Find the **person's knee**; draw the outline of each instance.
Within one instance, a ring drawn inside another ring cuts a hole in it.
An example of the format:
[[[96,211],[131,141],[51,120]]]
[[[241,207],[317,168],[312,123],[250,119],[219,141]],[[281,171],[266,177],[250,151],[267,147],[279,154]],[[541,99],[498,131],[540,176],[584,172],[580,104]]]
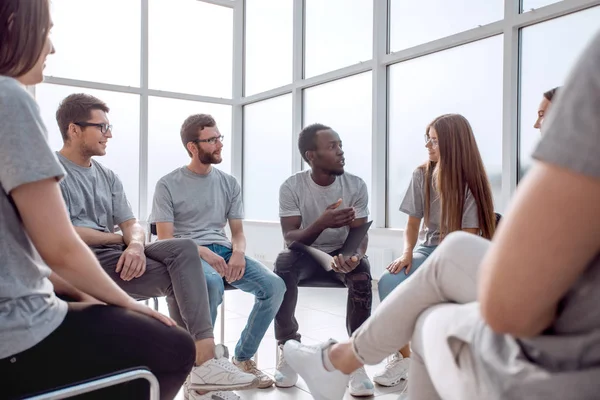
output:
[[[297,261],[298,256],[296,252],[287,249],[279,253],[275,261],[274,266],[274,272],[278,275],[289,273],[293,271],[295,262]]]
[[[286,285],[282,278],[274,274],[269,277],[269,290],[267,293],[267,297],[272,298],[274,302],[282,303],[283,298],[286,291]]]
[[[207,272],[205,276],[209,301],[212,303],[220,304],[222,301],[224,293],[224,286],[223,279],[218,273],[214,272]]]
[[[379,280],[378,285],[378,290],[381,301],[390,294],[394,289],[408,278],[408,277],[403,270],[395,274],[392,274],[386,271]]]
[[[372,288],[372,279],[369,271],[360,271],[358,272],[354,271],[354,273],[348,273],[346,281],[349,291],[354,294],[360,296],[371,296]]]
[[[198,247],[194,241],[190,239],[172,239],[176,240],[175,247],[175,251],[181,256],[192,258],[199,258]]]
[[[475,240],[480,239],[478,236],[462,231],[455,231],[446,236],[440,245],[436,250],[437,253],[441,249],[446,249],[442,251],[451,253],[464,251],[465,247],[471,245]]]

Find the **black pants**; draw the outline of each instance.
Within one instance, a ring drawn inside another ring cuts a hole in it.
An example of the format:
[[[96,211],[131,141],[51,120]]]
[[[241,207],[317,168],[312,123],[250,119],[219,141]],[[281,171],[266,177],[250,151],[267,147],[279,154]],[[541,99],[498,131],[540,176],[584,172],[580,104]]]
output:
[[[343,282],[348,289],[348,294],[346,316],[346,325],[349,336],[365,322],[371,314],[372,298],[370,267],[367,257],[363,258],[358,266],[352,271],[346,274],[326,271],[309,256],[302,252],[286,249],[278,255],[275,264],[274,272],[284,280],[287,289],[285,293],[283,301],[275,318],[275,335],[279,344],[283,344],[288,340],[300,340],[301,336],[298,332],[299,327],[295,315],[298,293],[298,286],[299,282],[313,277],[318,274],[328,275],[336,278]],[[333,251],[331,255],[339,254],[339,251]]]
[[[179,327],[169,327],[154,319],[119,307],[78,303],[69,303],[69,310],[62,324],[46,338],[32,348],[7,358],[0,360],[0,398],[5,399],[19,398],[91,378],[129,368],[145,366],[156,376],[160,385],[161,399],[173,399],[181,387],[195,360],[195,345],[189,334]],[[77,397],[88,399],[149,399],[149,386],[146,380],[138,380],[104,389]]]

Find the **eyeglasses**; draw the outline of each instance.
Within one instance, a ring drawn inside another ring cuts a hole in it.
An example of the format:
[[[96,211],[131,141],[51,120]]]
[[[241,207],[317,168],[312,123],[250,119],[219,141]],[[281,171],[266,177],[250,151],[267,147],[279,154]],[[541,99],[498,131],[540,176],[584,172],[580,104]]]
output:
[[[424,137],[425,142],[426,146],[429,142],[431,142],[433,150],[437,148],[439,144],[438,139],[429,138],[431,137],[427,134],[425,134]]]
[[[223,135],[219,135],[208,139],[196,139],[191,142],[198,143],[204,142],[213,145],[217,143],[217,141],[218,141],[222,143],[224,139],[224,137]]]
[[[105,135],[109,130],[112,131],[112,125],[108,124],[100,123],[80,122],[74,122],[74,124],[79,126],[82,127],[89,127],[91,126],[98,127],[103,135]]]

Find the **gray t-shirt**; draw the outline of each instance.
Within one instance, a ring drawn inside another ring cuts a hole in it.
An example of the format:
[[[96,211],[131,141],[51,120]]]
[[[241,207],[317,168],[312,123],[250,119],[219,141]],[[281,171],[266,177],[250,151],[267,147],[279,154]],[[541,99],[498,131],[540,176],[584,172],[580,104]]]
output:
[[[425,170],[421,166],[414,170],[412,178],[404,198],[400,206],[400,210],[410,216],[421,219],[424,218],[425,206]],[[440,242],[440,232],[441,210],[440,198],[432,179],[430,191],[430,211],[428,224],[423,221],[419,236],[420,244],[426,246],[437,246]],[[479,228],[478,213],[477,206],[470,190],[467,189],[463,212],[462,225],[462,229],[475,228]]]
[[[173,171],[159,180],[156,186],[153,202],[152,213],[150,217],[150,222],[171,222],[174,226],[174,237],[191,239],[201,246],[216,244],[231,248],[231,242],[227,237],[224,229],[228,220],[243,219],[244,215],[241,188],[236,178],[216,168],[212,168],[207,175],[196,174],[184,166]]]
[[[355,218],[364,218],[369,215],[368,204],[368,191],[365,182],[360,178],[347,172],[340,176],[330,185],[325,187],[316,184],[311,177],[311,170],[306,170],[295,174],[286,180],[280,187],[279,202],[279,217],[302,216],[301,229],[305,229],[319,218],[329,205],[336,203],[338,199],[342,198],[342,203],[338,208],[355,207]],[[349,226],[339,228],[329,228],[323,231],[311,246],[328,253],[339,249],[343,246],[349,231]]]
[[[108,233],[114,233],[116,225],[135,218],[133,212],[125,194],[122,183],[115,173],[92,158],[90,167],[83,167],[72,162],[57,152],[58,158],[69,175],[61,181],[60,186],[72,224],[78,227],[88,228]]]
[[[47,144],[47,132],[40,116],[39,109],[35,101],[17,80],[0,75],[0,184],[2,188],[0,195],[0,360],[26,350],[41,342],[61,324],[67,312],[67,304],[56,297],[51,283],[48,279],[51,271],[41,259],[29,238],[22,223],[20,216],[10,196],[11,191],[25,184],[52,178],[61,179],[65,173]]]
[[[529,400],[566,399],[588,400],[600,398],[600,254],[598,254],[561,301],[556,318],[552,325],[538,337],[527,339],[514,339],[507,335],[497,335],[482,323],[476,331],[475,345],[479,347],[476,360],[482,367],[487,383],[493,390],[494,396],[489,399],[525,399]],[[593,41],[570,75],[545,123],[545,133],[533,155],[535,159],[561,167],[596,180],[600,184],[600,33]],[[588,221],[597,225],[600,221]]]

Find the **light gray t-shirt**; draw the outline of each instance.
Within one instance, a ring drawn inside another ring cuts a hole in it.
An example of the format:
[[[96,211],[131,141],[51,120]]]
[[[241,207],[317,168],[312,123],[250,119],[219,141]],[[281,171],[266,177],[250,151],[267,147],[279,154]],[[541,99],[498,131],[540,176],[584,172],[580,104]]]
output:
[[[133,212],[125,194],[122,183],[115,173],[92,158],[90,167],[83,167],[72,162],[57,152],[58,158],[69,175],[61,181],[60,186],[72,224],[78,227],[88,228],[108,233],[114,233],[116,225],[135,218]]]
[[[347,172],[340,176],[330,185],[325,187],[316,184],[311,177],[311,170],[306,170],[295,174],[286,180],[280,187],[279,202],[279,217],[302,216],[301,229],[305,229],[317,220],[330,204],[335,204],[341,197],[342,203],[338,208],[355,207],[355,218],[364,218],[369,216],[368,203],[368,191],[365,182],[360,178]],[[311,246],[328,253],[339,249],[343,246],[349,231],[349,226],[339,228],[328,228],[321,233]]]
[[[67,304],[55,296],[52,285],[48,278],[51,271],[41,259],[29,238],[22,223],[20,216],[10,196],[11,191],[25,184],[52,178],[61,179],[65,173],[47,144],[47,132],[40,116],[39,109],[34,99],[17,80],[0,75],[0,184],[2,188],[0,195],[0,360],[26,350],[38,344],[56,329],[63,321],[67,311]]]
[[[425,210],[425,171],[423,167],[419,167],[414,170],[412,178],[404,198],[400,206],[400,210],[408,215],[416,218],[423,219]],[[430,193],[429,224],[423,221],[420,232],[419,237],[420,244],[426,246],[437,246],[440,242],[440,232],[441,210],[440,198],[432,178]],[[462,221],[462,229],[475,228],[479,228],[478,213],[477,206],[470,190],[467,189],[467,193],[465,199]]]
[[[486,383],[493,389],[494,396],[489,399],[525,399],[529,400],[566,399],[588,400],[600,398],[600,254],[598,254],[561,301],[555,321],[547,330],[537,337],[529,339],[515,339],[508,336],[496,334],[482,323],[476,331],[475,338],[477,363],[481,366]],[[596,180],[600,184],[600,33],[593,41],[570,75],[545,123],[545,133],[533,155],[535,159],[561,167]],[[599,224],[600,221],[589,221],[590,224]]]
[[[174,237],[191,239],[201,246],[216,244],[231,248],[231,241],[227,238],[224,228],[229,220],[244,218],[241,188],[236,178],[218,169],[213,167],[207,175],[196,174],[184,166],[173,171],[159,180],[156,186],[153,202],[152,213],[150,217],[150,222],[170,222],[174,224]]]

